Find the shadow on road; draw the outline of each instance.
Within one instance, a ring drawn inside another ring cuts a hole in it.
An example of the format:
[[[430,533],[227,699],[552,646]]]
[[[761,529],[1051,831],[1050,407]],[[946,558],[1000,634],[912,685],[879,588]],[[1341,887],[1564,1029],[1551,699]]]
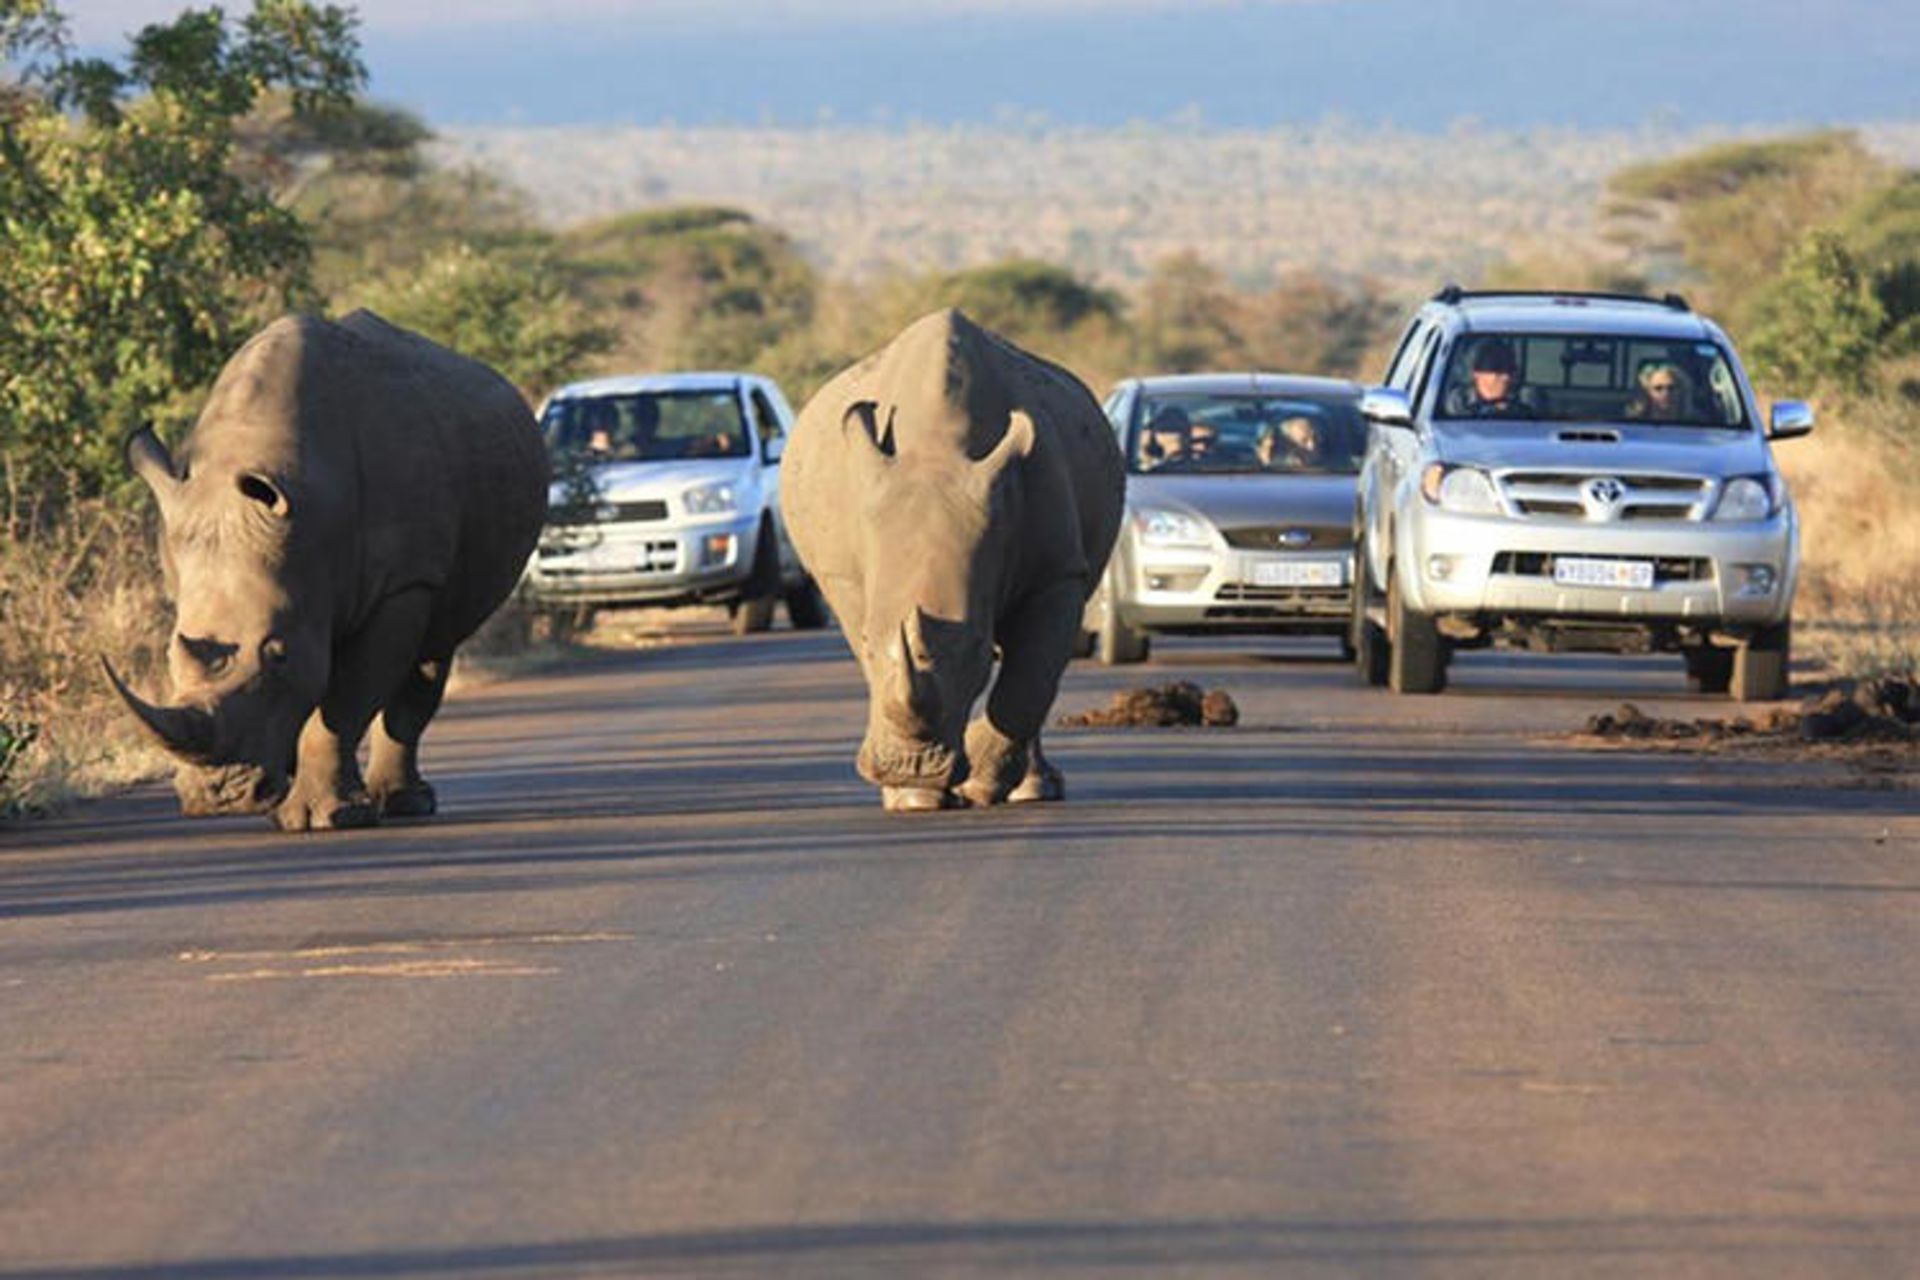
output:
[[[1247,1268],[1259,1274],[1280,1263],[1317,1261],[1355,1265],[1401,1260],[1504,1262],[1546,1269],[1611,1256],[1656,1275],[1675,1265],[1715,1261],[1757,1266],[1818,1250],[1844,1250],[1862,1264],[1894,1264],[1920,1241],[1920,1219],[1911,1216],[1604,1215],[1555,1219],[1283,1220],[905,1222],[762,1227],[441,1250],[403,1249],[283,1256],[212,1257],[121,1266],[32,1268],[0,1271],[0,1280],[402,1280],[408,1277],[530,1275],[568,1277],[636,1274],[641,1269],[672,1267],[674,1274],[739,1273],[739,1267],[774,1268],[782,1275],[923,1274],[930,1268],[1048,1269],[1109,1274],[1122,1269]]]

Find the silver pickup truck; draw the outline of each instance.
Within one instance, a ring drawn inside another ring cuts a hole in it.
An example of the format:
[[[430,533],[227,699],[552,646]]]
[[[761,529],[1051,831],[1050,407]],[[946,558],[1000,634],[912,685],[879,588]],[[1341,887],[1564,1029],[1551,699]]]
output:
[[[764,630],[782,599],[796,629],[825,625],[827,606],[789,546],[779,506],[779,463],[793,413],[772,380],[744,372],[637,374],[563,386],[548,399],[539,417],[555,470],[547,526],[527,570],[523,589],[535,608],[557,613],[601,606],[718,604],[728,607],[736,633]]]
[[[1355,521],[1357,577],[1350,637],[1363,678],[1403,693],[1434,693],[1445,687],[1449,656],[1457,648],[1506,643],[1537,649],[1680,653],[1695,689],[1753,701],[1786,695],[1793,601],[1799,563],[1798,521],[1769,444],[1812,430],[1812,411],[1800,401],[1776,402],[1763,429],[1751,388],[1725,333],[1679,300],[1582,293],[1470,293],[1450,286],[1423,307],[1407,328],[1382,385],[1362,396],[1372,438],[1360,478]]]

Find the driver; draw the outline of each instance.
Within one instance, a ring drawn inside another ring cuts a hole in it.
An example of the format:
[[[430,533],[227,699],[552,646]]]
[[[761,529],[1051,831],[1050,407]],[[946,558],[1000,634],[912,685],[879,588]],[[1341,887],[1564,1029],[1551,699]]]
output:
[[[1448,413],[1457,417],[1513,417],[1530,415],[1533,410],[1522,394],[1519,366],[1511,344],[1499,337],[1480,342],[1471,356],[1469,385],[1454,387],[1448,395]]]
[[[1143,469],[1149,470],[1189,463],[1192,458],[1192,428],[1188,414],[1178,406],[1169,406],[1157,412],[1147,424],[1142,451]]]

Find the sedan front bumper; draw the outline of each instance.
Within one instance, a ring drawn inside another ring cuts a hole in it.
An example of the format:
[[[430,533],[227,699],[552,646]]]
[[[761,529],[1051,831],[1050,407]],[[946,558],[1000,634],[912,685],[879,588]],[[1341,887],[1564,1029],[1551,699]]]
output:
[[[1116,564],[1111,577],[1118,616],[1127,626],[1148,631],[1187,633],[1250,632],[1304,632],[1331,633],[1344,630],[1351,609],[1352,557],[1350,550],[1319,550],[1308,552],[1260,552],[1231,549],[1132,547]]]

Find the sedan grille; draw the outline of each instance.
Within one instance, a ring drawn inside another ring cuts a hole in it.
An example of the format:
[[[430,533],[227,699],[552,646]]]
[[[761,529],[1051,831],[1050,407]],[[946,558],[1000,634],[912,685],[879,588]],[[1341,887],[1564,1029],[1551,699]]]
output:
[[[1351,529],[1346,526],[1317,526],[1297,524],[1275,524],[1222,529],[1222,535],[1230,547],[1246,550],[1266,550],[1344,549],[1352,545]]]

